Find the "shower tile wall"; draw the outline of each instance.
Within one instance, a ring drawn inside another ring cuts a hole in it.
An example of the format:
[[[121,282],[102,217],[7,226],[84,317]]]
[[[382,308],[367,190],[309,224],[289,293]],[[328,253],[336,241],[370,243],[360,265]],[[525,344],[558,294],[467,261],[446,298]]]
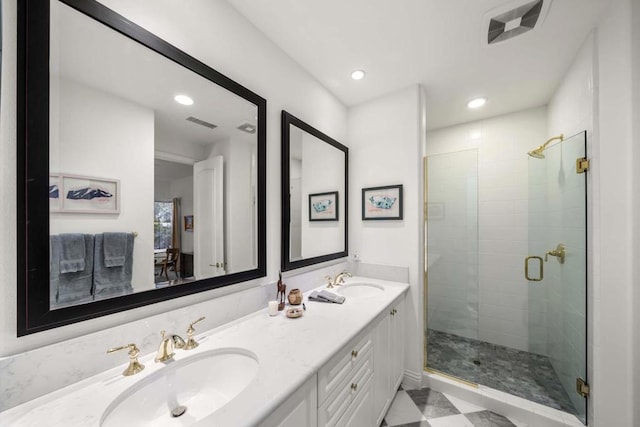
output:
[[[528,188],[527,159],[526,152],[542,144],[547,138],[547,111],[546,106],[433,131],[427,134],[427,156],[478,148],[478,284],[474,291],[478,299],[478,329],[475,336],[469,333],[464,336],[529,352],[529,285],[523,275],[523,260],[528,254]],[[447,314],[435,306],[455,306],[457,302],[452,299],[444,303],[445,295],[439,295],[435,302],[432,293],[432,278],[429,274],[429,328],[455,334],[458,332],[441,328],[451,319],[438,317]],[[469,317],[474,314],[469,308],[465,314]],[[430,234],[435,221],[429,223]],[[431,272],[437,270],[434,263]],[[463,298],[458,294],[457,299]]]
[[[428,323],[430,328],[469,338],[478,338],[478,226],[477,217],[478,157],[477,150],[473,149],[454,153],[433,156],[429,158],[427,167],[429,184],[428,205],[428,218],[429,224],[427,261],[429,270]]]

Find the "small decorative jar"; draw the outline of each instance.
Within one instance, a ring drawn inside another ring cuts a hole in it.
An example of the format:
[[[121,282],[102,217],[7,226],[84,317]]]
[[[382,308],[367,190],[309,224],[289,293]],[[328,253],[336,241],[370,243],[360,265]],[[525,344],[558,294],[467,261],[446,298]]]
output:
[[[303,297],[301,291],[298,289],[293,289],[289,292],[288,296],[288,300],[291,306],[292,305],[300,305],[302,302]]]

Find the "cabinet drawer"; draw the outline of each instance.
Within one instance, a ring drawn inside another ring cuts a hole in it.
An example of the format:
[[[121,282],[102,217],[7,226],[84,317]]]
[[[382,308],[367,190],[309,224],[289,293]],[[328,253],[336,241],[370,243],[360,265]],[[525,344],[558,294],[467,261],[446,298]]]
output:
[[[347,409],[351,407],[354,401],[359,400],[358,397],[363,392],[369,393],[368,387],[373,373],[373,353],[369,351],[352,372],[345,379],[347,380],[336,389],[329,397],[325,403],[321,405],[318,411],[318,426],[328,427],[335,426],[341,418],[343,418]]]
[[[357,365],[370,354],[373,346],[371,331],[357,338],[341,350],[320,369],[318,373],[318,400],[321,405],[327,398],[330,395],[347,381],[347,377],[351,376],[352,372]]]
[[[335,427],[370,427],[378,424],[374,424],[374,414],[372,410],[372,398],[371,391],[372,375],[362,383],[358,383],[361,388],[352,400],[351,404],[347,409],[345,413],[337,423]]]

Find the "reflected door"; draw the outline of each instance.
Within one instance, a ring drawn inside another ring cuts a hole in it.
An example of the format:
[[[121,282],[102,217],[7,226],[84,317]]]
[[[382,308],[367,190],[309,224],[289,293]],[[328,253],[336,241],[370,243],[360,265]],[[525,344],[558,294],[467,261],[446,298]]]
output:
[[[531,363],[540,384],[557,394],[552,406],[574,414],[586,423],[586,398],[577,392],[577,379],[587,380],[586,362],[587,270],[586,172],[577,171],[577,159],[586,158],[586,134],[583,132],[547,148],[543,152],[543,158],[529,157],[529,256],[525,263],[526,274],[529,281],[529,340],[530,352],[547,357],[554,372]]]
[[[223,226],[224,222],[223,214],[224,210],[223,199],[223,156],[217,156],[194,164],[194,272],[196,279],[218,276],[225,273],[224,240]]]

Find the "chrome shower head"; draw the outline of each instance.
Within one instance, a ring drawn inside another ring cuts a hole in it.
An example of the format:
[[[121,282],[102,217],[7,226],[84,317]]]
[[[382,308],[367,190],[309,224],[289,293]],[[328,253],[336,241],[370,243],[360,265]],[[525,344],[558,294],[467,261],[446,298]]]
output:
[[[563,141],[564,137],[563,134],[558,135],[560,136],[553,137],[548,140],[542,145],[533,150],[529,151],[527,154],[532,157],[538,159],[545,159],[545,155],[543,153],[547,146],[553,141],[558,140]]]

